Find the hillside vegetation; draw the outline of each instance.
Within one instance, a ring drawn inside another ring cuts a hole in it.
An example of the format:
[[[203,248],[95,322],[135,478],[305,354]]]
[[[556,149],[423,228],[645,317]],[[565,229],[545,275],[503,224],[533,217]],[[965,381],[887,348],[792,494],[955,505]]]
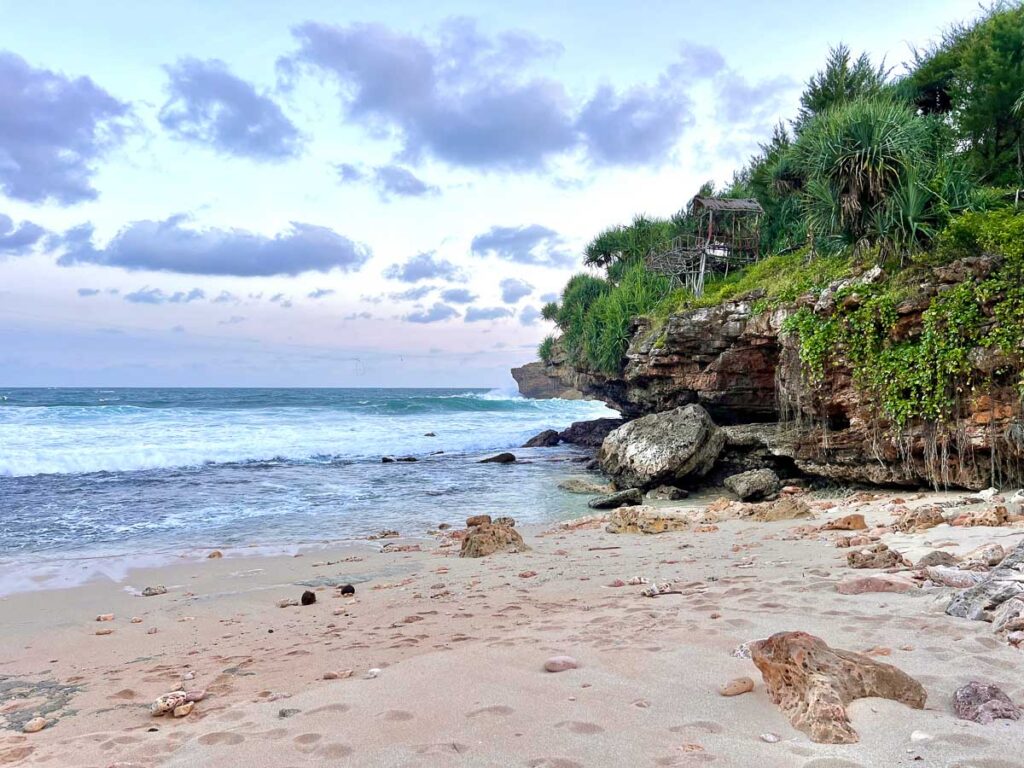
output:
[[[569,279],[558,302],[544,306],[543,316],[557,324],[562,348],[572,365],[613,376],[621,373],[635,318],[646,314],[657,325],[672,313],[751,295],[756,312],[790,304],[798,297],[878,264],[884,268],[886,280],[843,290],[858,293],[856,301],[838,301],[836,312],[824,317],[804,307],[787,320],[786,331],[797,336],[809,381],[821,378],[831,355],[842,355],[853,368],[858,385],[877,393],[879,405],[897,426],[916,418],[941,420],[948,415],[969,370],[968,355],[979,346],[999,349],[1010,365],[1019,364],[1024,338],[1024,214],[1020,200],[1024,179],[1024,4],[1015,2],[995,4],[974,23],[948,29],[934,46],[915,52],[901,75],[841,46],[831,51],[823,68],[807,81],[798,113],[789,124],[781,124],[723,190],[706,183],[698,193],[759,200],[763,210],[760,262],[723,278],[710,280],[699,298],[645,268],[643,258],[678,235],[694,232],[696,221],[689,207],[666,219],[638,215],[629,225],[609,227],[587,245],[584,262],[602,276],[582,272]],[[925,331],[914,339],[892,342],[896,305],[913,293],[915,282],[931,267],[983,252],[996,256],[997,268],[984,279],[964,282],[933,297],[925,315]],[[550,359],[556,339],[549,336],[538,349],[542,359]]]

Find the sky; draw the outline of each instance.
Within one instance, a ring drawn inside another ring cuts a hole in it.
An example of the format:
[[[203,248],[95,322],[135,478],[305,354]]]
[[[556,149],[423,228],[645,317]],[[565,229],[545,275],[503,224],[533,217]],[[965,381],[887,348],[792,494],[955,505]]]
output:
[[[539,311],[582,266],[582,248],[598,231],[642,213],[666,216],[683,207],[704,181],[727,182],[779,122],[794,117],[802,85],[840,41],[901,71],[914,46],[924,47],[948,25],[977,15],[976,0],[720,2],[574,0],[498,2],[312,2],[280,0],[74,3],[0,1],[0,339],[0,386],[512,386],[508,368],[535,359],[537,343],[554,330]]]

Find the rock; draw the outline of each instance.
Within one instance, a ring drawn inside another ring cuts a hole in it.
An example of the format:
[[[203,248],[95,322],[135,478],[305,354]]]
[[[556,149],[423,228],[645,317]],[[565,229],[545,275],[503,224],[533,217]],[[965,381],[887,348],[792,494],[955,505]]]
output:
[[[725,684],[719,687],[719,694],[726,697],[730,697],[740,695],[754,690],[754,681],[748,677],[741,677],[732,680]]]
[[[908,577],[897,574],[890,574],[880,573],[876,574],[852,576],[844,578],[836,584],[836,589],[840,594],[853,595],[871,592],[883,592],[902,593],[918,589],[917,583]]]
[[[102,628],[96,630],[94,634],[98,636],[105,636],[113,634],[114,630],[110,628]]]
[[[559,437],[562,442],[585,447],[594,448],[600,447],[609,433],[626,423],[624,419],[604,418],[594,420],[575,422],[566,429],[559,433]]]
[[[926,530],[946,522],[940,507],[928,505],[902,511],[893,525],[894,530],[902,532],[913,532]]]
[[[432,432],[431,432],[424,433],[424,436],[429,437],[435,437],[437,436],[436,433]]]
[[[207,556],[208,559],[219,559],[223,557],[223,553],[219,550],[212,550]]]
[[[470,528],[461,545],[460,557],[482,557],[498,552],[523,552],[529,549],[518,532],[512,527],[485,523],[481,525]]]
[[[1000,544],[996,543],[989,543],[975,548],[964,555],[962,559],[962,567],[970,569],[978,567],[983,568],[999,565],[1006,556],[1006,552]]]
[[[466,526],[469,528],[492,523],[492,519],[490,515],[481,514],[483,515],[477,515],[471,516],[466,519]]]
[[[841,531],[864,530],[868,527],[863,514],[849,514],[836,519],[831,520],[822,525],[820,530],[836,530]]]
[[[534,399],[557,399],[578,400],[583,398],[582,393],[565,383],[557,376],[550,374],[545,363],[538,361],[511,369],[511,373],[518,386],[519,391],[524,397]]]
[[[1021,711],[1003,691],[994,685],[973,681],[955,690],[953,708],[958,718],[988,725],[995,719],[1018,720],[1021,716]]]
[[[383,529],[375,534],[368,536],[368,540],[377,540],[387,538],[396,538],[400,537],[400,533],[396,530],[388,529]]]
[[[147,630],[147,634],[151,635],[156,634],[158,633],[158,629],[156,627],[152,627],[148,629]]]
[[[992,617],[993,629],[998,633],[1006,633],[1007,635],[1024,630],[1024,595],[1017,595],[1001,603],[993,612]]]
[[[364,676],[364,679],[374,679],[378,677],[382,673],[382,669],[378,668],[372,668],[368,669]]]
[[[279,718],[286,719],[295,715],[299,714],[301,710],[297,708],[283,708],[279,710],[278,715]]]
[[[780,737],[776,734],[769,732],[764,733],[760,734],[759,738],[764,742],[769,743],[777,743],[780,741]]]
[[[285,598],[280,600],[276,602],[277,607],[281,608],[294,607],[299,605],[299,601],[298,601],[293,598]]]
[[[481,460],[477,463],[495,463],[504,464],[513,463],[516,461],[516,457],[512,453],[504,452]]]
[[[982,582],[954,596],[946,610],[948,615],[975,620],[993,621],[997,609],[1007,601],[1024,595],[1024,539],[1017,545]]]
[[[593,509],[615,509],[622,506],[633,506],[640,505],[643,500],[643,494],[638,488],[631,488],[595,498],[588,501],[588,506]]]
[[[24,724],[22,728],[22,733],[35,733],[41,731],[48,725],[48,721],[42,717],[33,717]]]
[[[323,678],[325,680],[336,680],[350,678],[353,674],[353,670],[351,669],[340,671],[329,671],[324,673]]]
[[[925,570],[926,575],[933,583],[960,589],[972,587],[985,579],[984,574],[946,566],[929,566]]]
[[[394,458],[385,456],[381,458],[381,463],[387,464],[388,463],[394,463],[395,459]]]
[[[140,617],[131,617],[130,622],[132,624],[138,624],[143,622],[143,619]]]
[[[163,695],[157,698],[151,706],[151,714],[154,716],[161,716],[186,703],[186,692],[182,690],[178,690]]]
[[[729,476],[724,481],[724,485],[743,501],[764,499],[772,496],[779,492],[780,481],[776,473],[769,469],[756,469]]]
[[[396,462],[407,463],[414,463],[419,461],[418,457],[410,456],[402,456],[404,457],[399,457],[395,459]]]
[[[613,430],[604,440],[597,456],[603,470],[610,476],[617,488],[648,488],[663,484],[681,484],[688,480],[701,477],[709,471],[724,446],[725,436],[700,405],[690,405],[642,417]]]
[[[203,700],[206,696],[206,689],[198,689],[186,692],[185,699],[186,702],[198,702]]]
[[[956,557],[950,553],[942,550],[935,550],[924,555],[915,565],[916,568],[927,568],[937,566],[952,566],[956,565],[958,561]]]
[[[913,731],[910,736],[911,743],[923,743],[932,741],[934,737],[932,735],[922,731]]]
[[[343,596],[353,596],[355,593],[355,589],[353,585],[349,584],[344,584],[340,589],[340,594]]]
[[[495,525],[511,527],[515,527],[516,523],[515,519],[511,517],[506,516],[494,518],[493,522]]]
[[[523,579],[532,578],[538,575],[536,571],[530,570],[519,572],[518,577]]]
[[[105,622],[114,621],[115,615],[111,613],[106,614],[101,614],[96,617],[96,622]]]
[[[606,530],[610,533],[632,533],[655,534],[671,531],[687,530],[692,526],[692,521],[688,513],[684,510],[665,507],[643,506],[629,506],[615,509],[609,517],[609,521]]]
[[[564,655],[552,656],[544,662],[544,668],[547,672],[556,673],[578,668],[578,663],[576,659],[570,656]]]
[[[794,727],[808,734],[812,741],[820,743],[856,743],[858,739],[844,708],[856,699],[871,697],[890,699],[921,710],[926,702],[926,692],[918,682],[895,667],[854,652],[831,648],[821,639],[803,632],[783,632],[751,644],[752,660],[762,674],[769,696],[789,718]]]
[[[186,702],[174,708],[172,713],[175,718],[187,717],[192,711],[196,703],[187,700]]]
[[[307,590],[302,593],[300,600],[302,606],[306,606],[311,605],[316,603],[316,594],[311,591]]]
[[[764,522],[799,519],[814,519],[814,514],[808,505],[800,499],[786,495],[768,507],[757,512],[753,515],[753,519]]]
[[[593,495],[596,494],[606,494],[614,491],[614,487],[610,484],[597,482],[589,478],[575,477],[570,477],[558,483],[558,488],[572,493]]]
[[[646,497],[652,500],[667,500],[672,501],[685,499],[689,497],[689,490],[668,485],[662,485],[654,488],[647,492]]]
[[[851,551],[847,555],[847,562],[850,567],[859,568],[885,569],[905,566],[909,568],[910,562],[897,552],[891,549],[885,544],[881,542],[868,547]]]
[[[161,585],[155,586],[148,586],[141,591],[142,596],[148,597],[162,595],[167,593],[167,588]]]
[[[557,446],[560,441],[559,432],[555,430],[547,429],[536,435],[523,444],[522,448],[547,447]]]
[[[1007,524],[1008,520],[1008,512],[1006,506],[998,506],[987,509],[958,516],[950,523],[955,526],[976,527],[982,526],[987,527],[999,527]]]

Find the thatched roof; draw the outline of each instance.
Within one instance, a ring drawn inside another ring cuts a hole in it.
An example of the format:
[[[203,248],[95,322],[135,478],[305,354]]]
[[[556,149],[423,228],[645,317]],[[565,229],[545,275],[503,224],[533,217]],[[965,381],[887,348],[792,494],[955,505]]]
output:
[[[706,197],[698,195],[693,198],[693,209],[702,208],[713,211],[745,212],[763,214],[763,210],[757,200],[753,199],[737,199],[710,197]]]

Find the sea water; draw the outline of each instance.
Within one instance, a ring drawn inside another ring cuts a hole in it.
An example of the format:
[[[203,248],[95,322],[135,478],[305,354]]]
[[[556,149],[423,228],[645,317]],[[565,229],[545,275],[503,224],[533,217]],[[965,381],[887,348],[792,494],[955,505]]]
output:
[[[533,400],[499,392],[469,389],[0,389],[0,594],[41,585],[73,583],[102,572],[115,578],[129,563],[153,562],[153,556],[216,547],[287,551],[299,545],[353,540],[386,528],[417,536],[442,522],[458,524],[470,514],[512,515],[521,522],[548,522],[584,513],[586,499],[557,489],[559,478],[579,472],[579,449],[519,449],[524,441],[545,428],[561,429],[575,421],[618,415],[593,401]],[[512,448],[520,461],[511,465],[480,464],[480,457]],[[417,462],[381,463],[382,456],[414,456]],[[67,563],[74,563],[78,577],[69,577]]]

